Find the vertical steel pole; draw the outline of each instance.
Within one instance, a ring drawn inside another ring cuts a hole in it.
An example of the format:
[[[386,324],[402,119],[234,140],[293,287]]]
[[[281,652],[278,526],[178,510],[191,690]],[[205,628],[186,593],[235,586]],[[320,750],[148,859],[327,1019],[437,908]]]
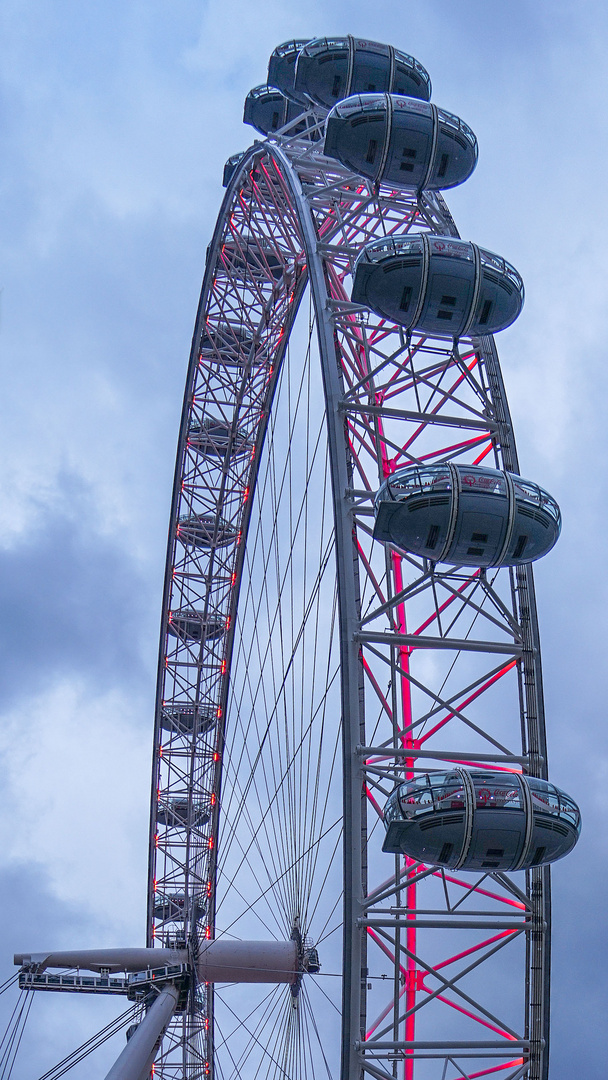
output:
[[[178,998],[178,989],[173,985],[168,985],[160,993],[115,1063],[107,1074],[106,1080],[147,1080],[161,1040],[177,1006]]]

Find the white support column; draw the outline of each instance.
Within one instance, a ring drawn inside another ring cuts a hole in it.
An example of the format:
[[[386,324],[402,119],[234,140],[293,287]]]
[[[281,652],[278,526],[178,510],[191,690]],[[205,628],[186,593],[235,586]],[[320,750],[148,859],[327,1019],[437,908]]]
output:
[[[162,1037],[176,1009],[178,998],[178,989],[173,985],[167,985],[160,993],[115,1063],[106,1076],[106,1080],[147,1080]]]

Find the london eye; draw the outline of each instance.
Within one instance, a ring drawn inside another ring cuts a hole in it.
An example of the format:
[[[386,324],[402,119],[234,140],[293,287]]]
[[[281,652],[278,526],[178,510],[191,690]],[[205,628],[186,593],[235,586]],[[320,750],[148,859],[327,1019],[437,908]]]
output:
[[[243,117],[262,137],[226,163],[224,198],[209,247],[187,374],[172,501],[159,654],[150,827],[146,948],[18,955],[21,989],[120,993],[134,1004],[129,1039],[108,1080],[159,1078],[320,1078],[548,1080],[552,863],[572,850],[581,828],[578,807],[549,777],[539,637],[532,563],[550,552],[562,527],[558,503],[535,477],[522,477],[494,335],[517,319],[523,304],[523,280],[509,261],[459,233],[441,192],[466,181],[477,164],[477,139],[466,121],[432,102],[430,76],[415,58],[387,45],[346,36],[286,42],[271,54],[267,83],[250,91]]]

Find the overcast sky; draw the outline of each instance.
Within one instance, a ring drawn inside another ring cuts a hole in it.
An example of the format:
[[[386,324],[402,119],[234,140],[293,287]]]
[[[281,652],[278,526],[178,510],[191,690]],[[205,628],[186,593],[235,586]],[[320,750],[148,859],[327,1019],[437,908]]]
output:
[[[447,198],[462,235],[508,257],[524,276],[528,300],[520,320],[497,339],[517,433],[522,473],[547,486],[561,504],[565,523],[560,544],[537,571],[552,778],[581,801],[585,830],[576,852],[555,869],[553,1080],[606,1080],[606,994],[602,959],[606,957],[608,762],[606,695],[607,365],[606,351],[608,230],[606,209],[608,12],[601,0],[308,0],[305,5],[267,0],[3,0],[0,10],[0,789],[0,891],[5,905],[0,937],[0,969],[11,971],[12,951],[61,946],[140,944],[143,938],[150,758],[156,653],[170,489],[184,378],[205,253],[219,205],[223,162],[255,137],[241,122],[243,100],[250,87],[264,80],[271,48],[289,37],[348,32],[384,41],[414,54],[431,72],[434,101],[465,118],[479,136],[480,161],[473,178]],[[110,1002],[50,996],[37,1002],[13,1078],[32,1080],[116,1012]],[[98,1080],[123,1045],[120,1041],[75,1075]]]

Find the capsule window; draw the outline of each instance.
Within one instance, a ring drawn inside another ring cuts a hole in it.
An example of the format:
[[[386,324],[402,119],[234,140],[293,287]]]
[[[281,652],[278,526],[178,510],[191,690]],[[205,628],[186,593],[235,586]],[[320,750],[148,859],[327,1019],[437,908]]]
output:
[[[403,291],[399,307],[401,311],[407,312],[409,309],[412,293],[412,286],[406,286]]]
[[[522,557],[524,551],[528,540],[528,536],[521,534],[518,538],[513,554],[513,558],[518,559]]]
[[[377,140],[370,139],[368,144],[368,148],[366,158],[366,162],[372,164],[375,160],[377,149]]]
[[[485,300],[483,304],[479,320],[479,324],[483,325],[487,324],[492,306],[492,300]]]
[[[417,150],[414,148],[405,147],[402,151],[402,158],[411,159],[400,162],[400,170],[403,171],[414,172],[414,164],[413,162],[417,155]]]
[[[436,547],[440,529],[438,525],[434,524],[430,526],[428,534],[426,543],[426,547],[432,550]]]

